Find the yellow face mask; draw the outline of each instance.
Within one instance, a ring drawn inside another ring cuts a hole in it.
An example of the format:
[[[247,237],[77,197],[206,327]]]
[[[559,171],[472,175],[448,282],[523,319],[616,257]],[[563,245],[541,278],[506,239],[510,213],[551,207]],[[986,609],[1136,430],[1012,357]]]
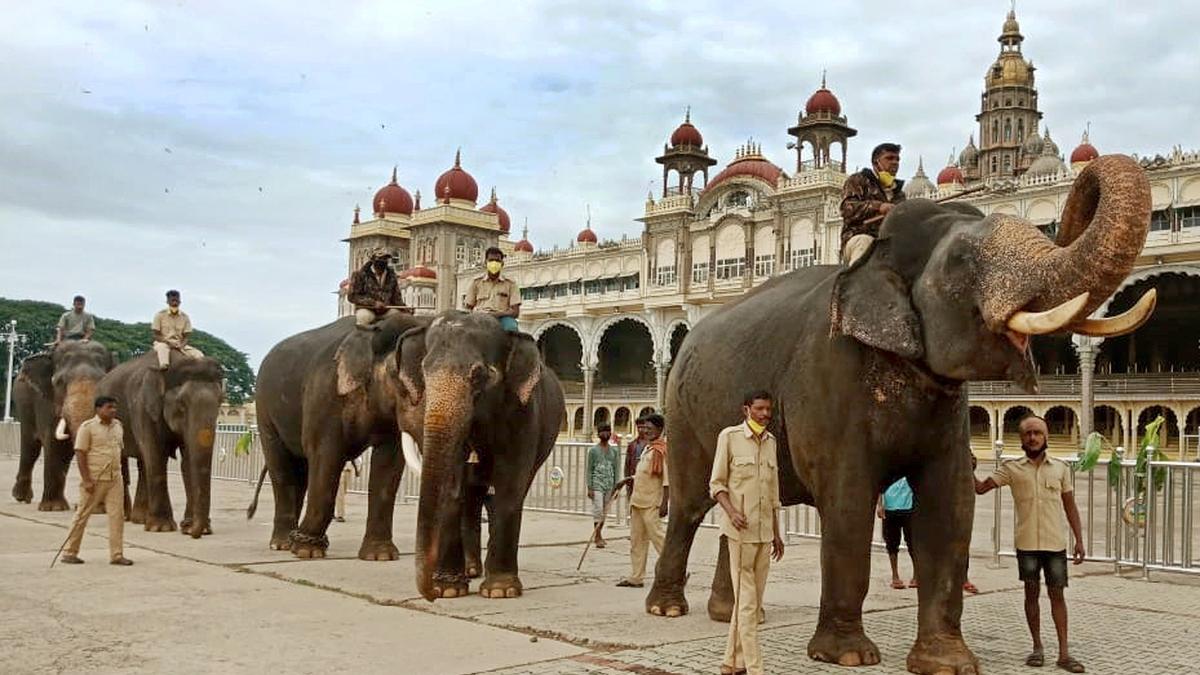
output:
[[[751,418],[747,418],[747,424],[751,430],[755,435],[761,435],[766,427],[758,423]]]
[[[169,307],[168,309],[170,314],[173,315],[177,315],[180,311],[178,307]]]
[[[881,184],[886,188],[890,188],[894,184],[895,180],[894,175],[889,172],[883,171],[879,171],[877,174],[879,178]]]
[[[495,275],[499,274],[503,267],[503,262],[493,260],[486,263],[486,268],[489,273]]]

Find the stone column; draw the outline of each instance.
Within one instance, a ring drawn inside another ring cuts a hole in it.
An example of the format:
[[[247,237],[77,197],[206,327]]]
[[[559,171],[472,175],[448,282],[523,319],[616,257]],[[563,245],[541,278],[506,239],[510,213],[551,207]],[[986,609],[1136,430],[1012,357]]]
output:
[[[660,413],[664,410],[665,388],[669,364],[664,362],[656,362],[654,365],[656,372],[656,411]]]
[[[1093,429],[1093,417],[1094,401],[1093,380],[1095,365],[1096,347],[1090,338],[1085,336],[1077,336],[1077,350],[1081,380],[1081,401],[1080,434],[1081,440],[1085,440]]]
[[[583,366],[584,384],[584,418],[583,430],[586,437],[589,441],[593,436],[593,388],[595,371],[595,367],[588,365]]]

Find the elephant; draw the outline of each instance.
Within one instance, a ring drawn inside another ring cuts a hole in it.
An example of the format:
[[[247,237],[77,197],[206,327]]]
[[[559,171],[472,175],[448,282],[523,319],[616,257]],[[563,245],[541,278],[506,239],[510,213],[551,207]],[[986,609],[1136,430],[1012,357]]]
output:
[[[21,423],[20,460],[12,495],[18,502],[29,503],[32,499],[31,475],[38,458],[44,451],[43,495],[38,507],[42,511],[61,511],[71,508],[65,497],[66,478],[73,455],[73,438],[80,425],[94,415],[94,400],[98,383],[115,365],[111,352],[99,341],[63,341],[49,351],[33,355],[24,360],[13,387],[17,416]]]
[[[862,627],[862,605],[869,585],[874,503],[881,490],[900,477],[908,477],[920,505],[914,517],[919,605],[917,637],[906,659],[910,672],[975,674],[980,666],[961,634],[962,593],[975,505],[969,449],[967,381],[1010,379],[1032,393],[1038,388],[1029,345],[1030,335],[1066,332],[1103,337],[1130,332],[1147,320],[1154,304],[1153,290],[1124,315],[1106,319],[1087,318],[1121,285],[1142,249],[1149,226],[1150,188],[1143,171],[1130,157],[1111,155],[1092,161],[1074,181],[1055,242],[1020,217],[996,213],[987,216],[970,205],[913,199],[889,212],[871,249],[849,266],[812,266],[777,277],[699,321],[682,344],[669,376],[666,395],[670,441],[670,516],[665,543],[645,605],[650,614],[676,616],[689,611],[684,592],[687,559],[699,524],[713,505],[707,487],[719,430],[739,421],[744,392],[764,388],[775,396],[775,416],[770,428],[778,439],[777,465],[783,504],[815,504],[822,518],[820,611],[807,653],[813,659],[846,665],[877,664],[881,655]],[[722,536],[709,607],[710,617],[727,621],[733,601],[726,542]]]
[[[504,330],[496,319],[485,314],[450,311],[437,316],[427,327],[411,330],[400,337],[396,360],[400,385],[405,397],[421,401],[423,416],[413,431],[421,435],[422,461],[415,556],[417,589],[426,600],[467,595],[469,566],[478,562],[470,559],[478,540],[471,540],[469,526],[478,524],[481,501],[489,486],[494,489],[489,516],[489,538],[480,594],[489,598],[515,598],[524,592],[518,572],[518,547],[524,500],[538,469],[553,449],[565,411],[562,387],[553,372],[544,365],[532,336]]]
[[[134,459],[138,467],[138,481],[132,507],[126,511],[129,521],[144,524],[145,530],[155,532],[175,531],[176,527],[167,482],[167,460],[178,452],[186,496],[186,508],[178,529],[196,539],[211,532],[210,510],[212,456],[216,424],[224,394],[224,371],[219,361],[209,357],[190,358],[172,349],[168,370],[159,371],[157,356],[151,351],[119,365],[101,380],[97,392],[117,398],[118,416],[125,430],[123,472],[129,478],[127,459]]]
[[[419,450],[412,441],[404,453],[396,451],[402,429],[419,428],[421,421],[419,405],[401,393],[396,373],[396,347],[402,333],[428,325],[430,318],[400,314],[377,323],[378,331],[357,330],[351,316],[287,338],[272,348],[261,364],[256,385],[256,409],[262,448],[276,502],[270,549],[291,550],[298,558],[324,558],[329,543],[325,532],[332,518],[337,486],[344,465],[372,446],[367,525],[358,555],[363,560],[396,560],[400,554],[393,541],[393,507],[406,461],[419,462]],[[252,517],[257,506],[257,491],[247,517]],[[301,523],[300,516],[306,495],[309,500]]]

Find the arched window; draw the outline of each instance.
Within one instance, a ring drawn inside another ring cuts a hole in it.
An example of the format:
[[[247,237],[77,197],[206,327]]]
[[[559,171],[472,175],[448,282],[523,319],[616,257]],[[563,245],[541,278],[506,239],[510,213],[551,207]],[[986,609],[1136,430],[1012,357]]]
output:
[[[1004,141],[1009,143],[1012,139],[1012,128],[1011,119],[1006,119],[1004,126]]]
[[[1024,119],[1019,119],[1017,125],[1017,141],[1021,143],[1024,139],[1025,134],[1024,123]]]
[[[999,120],[993,120],[991,136],[991,143],[997,143],[1000,141],[999,124]]]
[[[655,283],[660,286],[667,286],[675,284],[677,276],[676,271],[675,239],[667,238],[659,242],[656,253]]]
[[[745,253],[746,249],[744,231],[740,224],[735,223],[726,226],[716,235],[716,264],[715,275],[717,280],[723,280],[741,278],[745,273],[746,262]]]
[[[998,169],[998,160],[996,156],[992,156],[990,162],[990,170],[992,174],[997,173]]]

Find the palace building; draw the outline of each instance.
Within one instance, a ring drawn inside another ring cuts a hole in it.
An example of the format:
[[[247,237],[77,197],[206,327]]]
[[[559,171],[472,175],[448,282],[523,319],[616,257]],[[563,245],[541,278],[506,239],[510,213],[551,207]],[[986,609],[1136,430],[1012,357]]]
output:
[[[640,413],[662,407],[664,385],[673,359],[688,330],[719,305],[780,274],[806,266],[839,262],[841,187],[847,176],[847,144],[856,134],[840,101],[823,80],[787,128],[796,160],[777,165],[760,143],[747,142],[722,159],[710,149],[689,110],[653,161],[662,166],[662,191],[645,197],[641,237],[610,240],[586,226],[569,245],[536,251],[526,230],[515,244],[510,240],[511,222],[494,189],[485,205],[478,206],[479,188],[459,157],[435,182],[431,203],[422,208],[420,191],[411,194],[393,177],[375,196],[368,220],[355,209],[349,237],[349,270],[357,269],[375,245],[393,249],[408,302],[425,313],[460,307],[468,283],[481,273],[483,250],[496,244],[509,255],[505,272],[522,286],[521,328],[535,336],[546,360],[563,381],[569,404],[563,434],[589,438],[595,425],[607,421],[624,436]],[[1080,336],[1035,338],[1033,348],[1041,373],[1041,393],[1032,397],[1007,382],[970,383],[972,444],[980,452],[1000,437],[1010,449],[1016,445],[1016,421],[1029,410],[1047,417],[1056,448],[1075,448],[1088,428],[1103,432],[1116,445],[1135,446],[1134,435],[1160,414],[1167,418],[1161,448],[1195,457],[1200,424],[1200,154],[1176,148],[1165,154],[1137,157],[1151,180],[1153,200],[1150,234],[1133,274],[1097,315],[1115,315],[1127,309],[1151,286],[1158,289],[1158,307],[1152,319],[1134,335],[1103,340]],[[1011,10],[1002,26],[998,57],[986,70],[978,115],[967,145],[930,179],[921,161],[905,188],[909,197],[938,198],[981,187],[961,198],[986,213],[1012,213],[1032,221],[1052,236],[1076,173],[1099,153],[1081,120],[1062,120],[1063,125],[1085,129],[1066,159],[1043,122],[1032,63],[1025,57],[1019,23]],[[348,313],[344,281],[339,302],[341,314]]]

